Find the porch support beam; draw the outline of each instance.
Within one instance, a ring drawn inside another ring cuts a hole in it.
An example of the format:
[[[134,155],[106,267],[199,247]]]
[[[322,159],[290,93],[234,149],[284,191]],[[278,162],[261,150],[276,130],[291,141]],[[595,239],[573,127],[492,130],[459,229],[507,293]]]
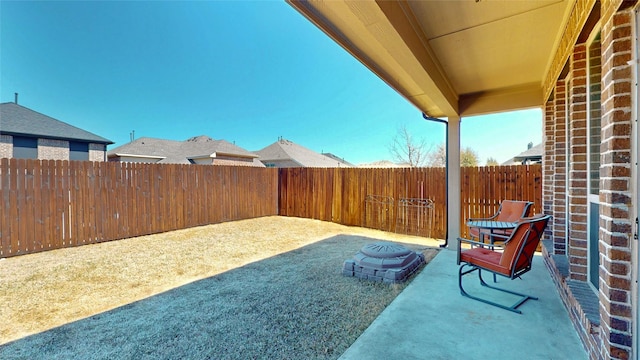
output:
[[[447,193],[448,211],[447,216],[448,222],[448,243],[451,248],[457,246],[456,239],[461,235],[461,198],[460,194],[461,184],[460,151],[460,128],[461,118],[459,117],[448,117],[448,135],[447,133],[448,159],[447,169],[448,189]]]
[[[471,115],[489,114],[503,111],[507,108],[512,109],[525,109],[529,108],[540,107],[540,100],[542,97],[542,89],[539,83],[532,83],[510,88],[460,95],[459,106],[460,116]]]

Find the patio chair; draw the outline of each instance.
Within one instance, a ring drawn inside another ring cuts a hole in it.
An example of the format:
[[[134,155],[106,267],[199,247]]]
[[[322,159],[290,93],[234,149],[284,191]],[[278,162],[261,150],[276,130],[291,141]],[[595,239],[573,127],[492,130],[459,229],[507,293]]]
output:
[[[530,216],[530,212],[532,208],[533,202],[527,201],[503,200],[496,214],[488,218],[470,218],[469,221],[489,220],[492,221],[515,222],[525,217]],[[491,234],[478,228],[470,227],[469,230],[469,234],[472,239],[477,239],[483,242],[485,237],[491,237],[491,235],[496,235],[504,238],[509,236],[512,230],[494,230]]]
[[[482,242],[458,238],[457,261],[459,267],[458,281],[461,295],[517,313],[522,313],[517,308],[529,299],[537,300],[539,298],[486,284],[481,275],[483,270],[512,279],[518,278],[531,269],[532,262],[535,251],[551,216],[540,214],[533,217],[521,219],[509,237],[502,244],[487,244]],[[471,295],[464,289],[462,281],[463,275],[478,271],[479,280],[482,286],[519,296],[519,300],[511,306],[506,306],[477,296]],[[471,244],[471,249],[461,250],[462,243]]]

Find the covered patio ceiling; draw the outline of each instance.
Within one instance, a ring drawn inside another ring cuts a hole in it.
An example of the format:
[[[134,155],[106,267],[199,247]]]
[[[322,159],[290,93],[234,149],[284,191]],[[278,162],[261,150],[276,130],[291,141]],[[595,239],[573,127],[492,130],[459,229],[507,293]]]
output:
[[[286,0],[297,10],[425,114],[434,117],[460,117],[542,106],[546,100],[545,81],[549,72],[559,71],[554,63],[558,50],[561,46],[561,39],[576,4],[575,0],[495,1],[487,0],[439,1],[356,1],[332,0],[327,2]]]

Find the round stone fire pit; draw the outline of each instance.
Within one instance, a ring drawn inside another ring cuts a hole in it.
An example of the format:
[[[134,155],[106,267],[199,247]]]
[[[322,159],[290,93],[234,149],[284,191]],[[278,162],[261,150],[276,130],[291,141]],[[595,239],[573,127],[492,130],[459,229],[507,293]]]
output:
[[[401,245],[389,242],[381,241],[374,243],[365,245],[353,258],[344,262],[343,267],[343,275],[348,276],[354,276],[363,279],[387,283],[401,283],[405,281],[417,270],[425,263],[424,255],[408,249]]]

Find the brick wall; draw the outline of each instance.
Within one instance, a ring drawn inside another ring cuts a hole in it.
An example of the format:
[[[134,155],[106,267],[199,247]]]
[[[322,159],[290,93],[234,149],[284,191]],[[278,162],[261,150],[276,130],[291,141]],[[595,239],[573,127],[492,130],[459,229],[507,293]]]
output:
[[[69,142],[61,140],[46,139],[40,138],[38,141],[38,159],[43,160],[69,160]]]
[[[68,141],[48,139],[38,139],[38,159],[43,160],[69,160],[69,155],[70,153]],[[13,158],[13,137],[10,135],[0,135],[0,158]],[[106,151],[106,146],[103,144],[89,143],[89,161],[105,161]]]
[[[621,359],[630,358],[633,341],[632,332],[633,323],[632,298],[632,249],[631,244],[633,224],[632,214],[633,198],[631,173],[632,103],[633,67],[627,63],[633,59],[633,26],[634,14],[633,10],[617,10],[622,3],[615,1],[603,2],[602,17],[602,128],[601,132],[600,207],[600,232],[599,237],[600,259],[600,313],[603,344],[601,351],[604,358]],[[625,6],[633,5],[629,1]]]
[[[569,100],[569,130],[571,141],[569,148],[569,173],[568,202],[569,206],[568,227],[568,241],[569,249],[568,253],[570,277],[575,280],[586,281],[587,277],[587,145],[587,125],[586,52],[586,43],[576,45],[570,59]]]
[[[634,341],[634,274],[633,233],[635,197],[633,192],[632,163],[633,115],[633,109],[638,106],[633,95],[635,67],[628,64],[634,57],[634,29],[635,15],[632,8],[636,2],[616,1],[601,1],[601,51],[596,50],[587,55],[587,43],[577,43],[568,61],[569,69],[566,83],[560,78],[553,87],[554,116],[550,118],[545,114],[545,139],[553,139],[545,145],[546,151],[553,151],[553,156],[544,157],[549,161],[553,161],[552,176],[545,176],[543,180],[552,182],[553,194],[552,212],[554,216],[553,237],[543,251],[545,259],[580,337],[591,359],[627,359],[637,356],[632,353]],[[594,292],[587,281],[587,190],[589,178],[587,163],[589,128],[587,110],[592,116],[601,118],[600,130],[592,139],[600,145],[599,188],[600,213],[599,220],[599,290]],[[587,67],[589,63],[597,70],[601,69],[601,81],[592,86],[592,90],[599,91],[600,99],[588,106]],[[567,257],[562,256],[562,237],[568,240]],[[562,216],[567,210],[566,233],[562,234]],[[568,169],[561,167],[567,163],[563,158],[564,149],[568,149]],[[563,188],[566,192],[568,209],[563,209]],[[565,170],[569,172],[566,185],[562,183]],[[570,120],[568,129],[563,128],[566,117]],[[583,39],[592,31],[586,28]],[[557,261],[567,262],[559,267]]]
[[[13,156],[13,140],[12,136],[8,135],[0,135],[0,158],[12,158]]]

